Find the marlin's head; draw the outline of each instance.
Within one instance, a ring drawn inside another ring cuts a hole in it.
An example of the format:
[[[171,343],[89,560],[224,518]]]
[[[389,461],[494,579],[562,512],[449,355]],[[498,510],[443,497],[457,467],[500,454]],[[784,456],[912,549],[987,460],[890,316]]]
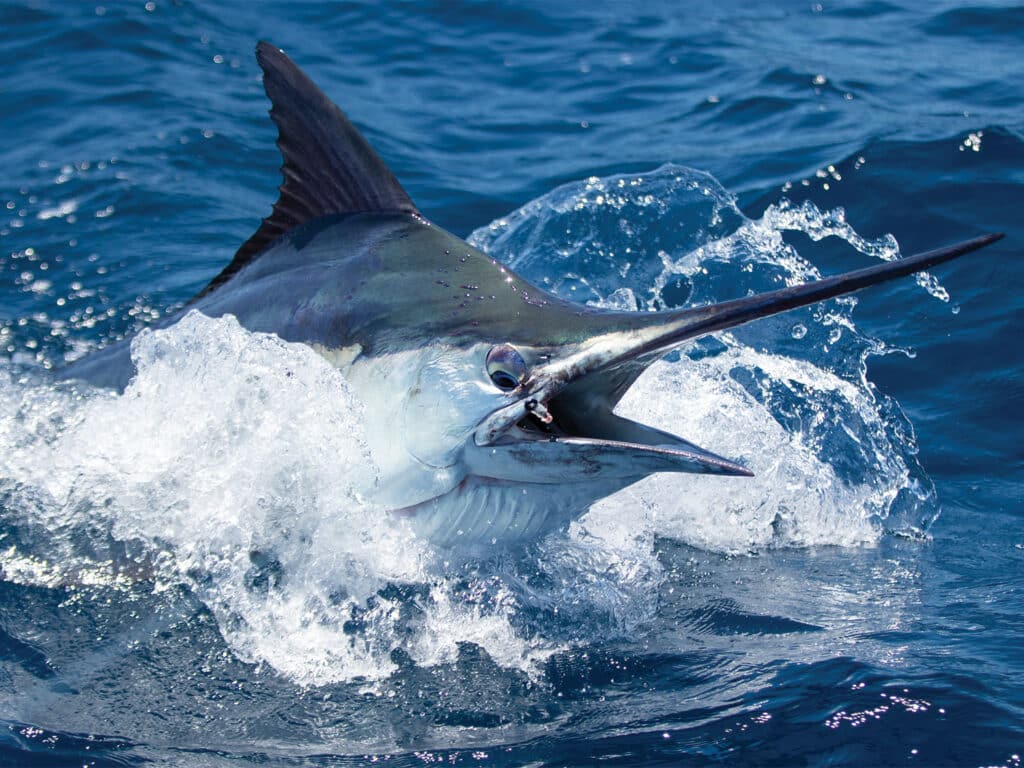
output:
[[[445,474],[443,486],[424,488],[423,498],[406,505],[420,514],[424,503],[440,512],[458,495],[468,504],[467,487],[488,488],[479,503],[524,504],[517,495],[532,488],[531,511],[545,495],[561,513],[580,513],[595,500],[659,471],[749,477],[751,471],[686,439],[615,414],[616,405],[650,364],[695,338],[931,267],[992,242],[998,236],[989,236],[814,282],[713,305],[657,313],[615,311],[576,304],[547,293],[457,237],[408,216],[371,252],[375,270],[345,305],[346,318],[367,317],[366,324],[355,327],[364,356],[405,361],[377,366],[372,380],[379,386],[390,376],[399,376],[394,398],[402,401],[400,429],[388,440],[405,442],[406,452],[424,466]]]
[[[420,369],[419,386],[410,392],[409,399],[428,398],[417,410],[427,418],[447,412],[452,441],[446,448],[464,463],[468,474],[516,484],[593,484],[596,499],[657,471],[750,476],[750,470],[678,436],[623,417],[613,411],[626,392],[653,361],[701,336],[928,268],[998,240],[997,234],[819,281],[713,305],[660,313],[611,311],[566,302],[535,287],[459,240],[463,271],[475,281],[453,293],[450,306],[431,305],[422,292],[418,296],[428,317],[446,316],[445,329],[434,328],[442,355]],[[450,307],[470,308],[473,303],[483,304],[463,317]],[[474,267],[475,263],[493,268],[489,281]],[[433,425],[432,435],[446,434],[444,426]],[[420,327],[432,324],[423,316]]]
[[[494,280],[476,278],[443,295],[437,306],[418,291],[416,328],[432,328],[415,355],[415,380],[402,386],[403,409],[408,415],[396,440],[405,440],[410,452],[424,464],[440,468],[461,464],[457,478],[468,476],[521,485],[595,484],[595,499],[608,493],[597,488],[621,487],[657,471],[750,475],[744,467],[708,452],[683,439],[616,415],[613,409],[640,374],[664,352],[682,343],[663,339],[665,318],[649,314],[606,311],[565,302],[532,286],[507,269],[494,265]],[[461,253],[494,264],[462,242]]]

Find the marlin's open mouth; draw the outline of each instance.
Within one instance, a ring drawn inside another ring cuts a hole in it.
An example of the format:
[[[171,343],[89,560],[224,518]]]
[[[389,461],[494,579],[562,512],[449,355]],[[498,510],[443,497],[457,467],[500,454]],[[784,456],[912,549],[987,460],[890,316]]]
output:
[[[590,376],[563,391],[544,404],[531,399],[525,403],[526,414],[495,441],[496,445],[515,443],[549,442],[617,456],[621,460],[631,456],[637,470],[649,471],[650,465],[657,465],[660,471],[668,471],[739,476],[753,476],[752,472],[744,466],[709,452],[679,437],[614,414],[610,404],[589,402],[585,394],[591,388],[582,386]]]

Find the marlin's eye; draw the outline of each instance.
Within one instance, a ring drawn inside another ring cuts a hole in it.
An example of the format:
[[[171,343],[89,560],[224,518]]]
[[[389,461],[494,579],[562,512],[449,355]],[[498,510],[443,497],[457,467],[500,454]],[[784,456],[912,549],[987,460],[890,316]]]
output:
[[[492,382],[500,389],[507,392],[516,389],[526,377],[527,371],[527,366],[520,353],[513,347],[505,344],[493,347],[488,354],[486,360],[486,368]]]

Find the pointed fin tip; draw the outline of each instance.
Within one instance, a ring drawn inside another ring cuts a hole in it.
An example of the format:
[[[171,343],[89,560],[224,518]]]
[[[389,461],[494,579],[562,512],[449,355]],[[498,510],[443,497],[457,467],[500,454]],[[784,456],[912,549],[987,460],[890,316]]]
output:
[[[264,218],[256,232],[239,248],[230,264],[191,300],[197,300],[228,280],[283,234],[296,227],[323,216],[373,212],[395,212],[419,215],[417,208],[394,175],[348,118],[282,50],[264,39],[256,45],[256,58],[263,72],[263,85],[271,104],[270,115],[278,129],[277,145],[282,155],[280,194],[270,215]]]
[[[263,58],[269,55],[275,54],[286,55],[282,49],[272,44],[264,39],[262,39],[257,42],[256,49],[256,54],[258,61],[262,62]]]

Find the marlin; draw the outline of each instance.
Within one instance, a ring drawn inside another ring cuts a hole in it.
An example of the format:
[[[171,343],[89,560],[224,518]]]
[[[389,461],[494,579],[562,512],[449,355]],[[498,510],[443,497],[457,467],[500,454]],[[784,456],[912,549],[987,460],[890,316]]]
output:
[[[308,345],[338,369],[365,405],[366,435],[381,477],[374,501],[441,547],[481,547],[533,540],[567,525],[597,500],[659,471],[749,477],[750,470],[679,437],[617,415],[613,409],[650,363],[698,337],[933,267],[1001,239],[999,233],[813,282],[715,304],[655,313],[614,311],[572,303],[538,288],[479,250],[426,220],[392,173],[340,109],[280,49],[261,41],[256,50],[283,160],[280,195],[271,212],[225,268],[179,312],[162,322],[167,327],[192,310],[213,317],[232,315],[249,331],[275,334],[286,341]],[[123,391],[135,373],[128,340],[68,365],[60,375]]]

